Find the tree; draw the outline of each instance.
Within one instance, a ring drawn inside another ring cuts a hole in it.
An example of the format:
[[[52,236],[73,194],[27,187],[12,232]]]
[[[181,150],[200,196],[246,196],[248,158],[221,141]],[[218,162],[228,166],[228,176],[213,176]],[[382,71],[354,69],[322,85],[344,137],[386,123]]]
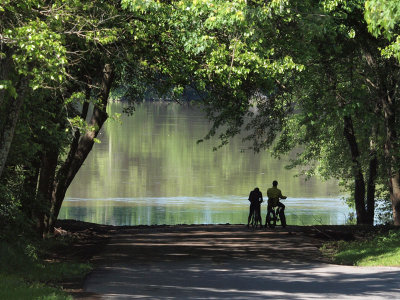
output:
[[[373,84],[373,88],[377,90],[384,115],[386,133],[386,137],[384,145],[385,149],[385,157],[387,165],[388,181],[391,203],[392,201],[393,217],[395,225],[400,225],[400,166],[399,162],[400,150],[398,139],[399,110],[398,106],[398,69],[400,58],[400,35],[399,28],[400,14],[399,5],[396,1],[373,0],[365,1],[365,17],[368,23],[368,27],[371,33],[376,37],[383,37],[387,42],[382,51],[383,58],[387,58],[386,71],[391,73],[379,73],[380,75]],[[375,57],[371,57],[370,64],[373,68],[380,61]],[[396,58],[397,62],[393,61],[390,57]]]
[[[56,3],[45,13],[49,23],[57,30],[63,33],[65,46],[68,51],[68,62],[67,71],[70,77],[58,97],[62,99],[66,99],[67,115],[56,122],[60,131],[67,130],[72,124],[72,134],[69,139],[69,147],[66,158],[61,157],[63,148],[48,148],[43,152],[38,189],[38,196],[42,198],[47,207],[39,218],[41,232],[51,234],[67,189],[92,148],[100,129],[108,117],[106,110],[109,94],[114,79],[115,67],[118,63],[117,55],[125,56],[125,49],[120,49],[129,26],[125,26],[126,18],[119,15],[118,2],[89,2],[63,1],[63,3]],[[76,99],[81,101],[81,109],[77,109]],[[93,103],[93,109],[89,111],[89,103]],[[120,17],[120,22],[114,21]],[[89,115],[89,122],[85,121]]]
[[[7,72],[3,72],[1,80],[2,98],[1,104],[12,109],[18,104],[15,114],[10,117],[11,124],[4,122],[1,142],[2,166],[8,161],[9,169],[22,169],[26,184],[24,188],[32,194],[22,204],[22,210],[38,224],[39,231],[46,234],[51,232],[67,188],[90,151],[102,125],[107,118],[106,107],[109,93],[113,80],[114,68],[127,54],[125,47],[133,44],[130,40],[123,42],[132,29],[127,16],[119,15],[120,9],[117,2],[54,1],[50,5],[44,1],[37,1],[18,3],[7,1],[0,6],[2,13],[5,17],[1,34],[3,45],[2,65]],[[19,125],[19,134],[29,134],[23,138],[34,142],[35,155],[25,157],[26,161],[7,159],[8,148],[13,147],[18,151],[23,150],[16,144],[12,145],[13,134]],[[23,105],[38,115],[24,116],[26,124],[17,124],[17,118]],[[90,111],[92,116],[87,125],[85,120]],[[65,160],[65,148],[69,146],[69,152]],[[21,88],[21,82],[26,84],[26,91]],[[93,103],[94,108],[89,111],[89,103]],[[43,109],[37,109],[37,103],[41,104]],[[45,113],[39,118],[41,110]],[[80,101],[82,109],[78,110]]]
[[[305,26],[307,28],[319,23],[323,24],[324,30],[316,30],[310,36],[309,32],[298,33],[300,37],[308,36],[309,47],[300,56],[295,56],[296,61],[300,60],[305,66],[305,70],[298,78],[293,81],[295,87],[296,106],[299,113],[293,116],[288,129],[284,130],[278,149],[284,152],[292,149],[293,145],[304,144],[304,152],[299,154],[293,165],[310,164],[314,160],[319,161],[318,170],[325,178],[334,177],[342,181],[343,185],[349,188],[353,197],[357,215],[357,224],[373,224],[376,182],[378,174],[378,161],[383,161],[382,156],[378,157],[376,146],[378,134],[382,134],[382,120],[377,117],[379,107],[376,100],[376,93],[368,89],[366,82],[374,76],[373,70],[369,70],[363,50],[365,34],[365,26],[358,16],[362,5],[356,1],[338,6],[314,6],[316,17],[311,18],[312,23]],[[302,24],[310,21],[306,19],[297,21]],[[294,134],[296,126],[302,134]],[[377,46],[380,41],[373,41]]]
[[[169,14],[171,21],[167,38],[181,44],[184,60],[183,66],[179,65],[179,74],[185,74],[176,78],[177,69],[165,66],[164,71],[175,83],[190,82],[205,93],[204,101],[210,118],[215,122],[208,136],[216,134],[217,130],[224,127],[223,133],[219,135],[225,145],[229,138],[242,130],[250,132],[246,140],[253,140],[253,149],[257,151],[271,146],[277,136],[282,132],[276,150],[287,152],[300,142],[305,149],[294,164],[316,162],[324,176],[341,178],[346,186],[352,189],[359,223],[371,224],[373,220],[376,182],[382,182],[383,175],[382,170],[390,162],[391,169],[397,168],[396,119],[393,99],[397,89],[398,67],[396,63],[381,56],[378,49],[387,47],[388,42],[370,35],[364,18],[364,1],[291,1],[273,1],[269,3],[254,1],[247,3],[240,1],[221,2],[217,1],[180,2],[171,4],[172,9]],[[148,1],[145,8],[137,1],[125,1],[132,10],[141,9],[146,12],[148,19],[155,16],[163,4]],[[393,199],[394,219],[397,225],[397,205]],[[300,138],[295,137],[299,130],[305,129]],[[393,191],[397,189],[397,184],[390,180]],[[384,142],[387,151],[384,156],[381,150]],[[185,81],[182,77],[191,78]]]
[[[383,0],[367,0],[365,3],[365,18],[367,22],[369,30],[374,37],[382,36],[390,42],[386,47],[382,49],[382,55],[386,57],[394,57],[400,61],[400,34],[399,30],[400,14],[400,5],[397,1]]]
[[[293,2],[278,11],[275,18],[270,18],[270,22],[275,24],[277,38],[271,41],[275,48],[281,50],[278,57],[291,57],[296,64],[304,67],[304,71],[297,74],[285,70],[281,80],[277,80],[276,85],[281,91],[268,95],[275,109],[290,103],[293,109],[282,113],[258,105],[262,112],[249,123],[251,128],[255,129],[249,138],[256,141],[255,149],[271,146],[271,131],[291,131],[290,135],[281,134],[280,145],[285,150],[292,149],[298,142],[306,148],[303,157],[308,164],[311,160],[320,160],[325,176],[334,176],[353,181],[351,185],[355,202],[358,223],[373,224],[376,181],[381,182],[388,175],[383,175],[382,169],[389,168],[389,190],[392,201],[394,223],[399,225],[399,202],[398,159],[399,155],[396,130],[398,122],[396,102],[398,85],[399,65],[393,59],[382,57],[378,49],[387,47],[388,43],[384,39],[373,37],[367,30],[367,25],[363,19],[364,1],[338,2],[325,1],[320,4],[314,2],[306,3]],[[306,131],[302,139],[293,139],[299,129],[292,122],[292,118],[299,120],[298,125],[304,126]],[[271,120],[279,120],[280,127],[270,127]],[[338,118],[342,120],[341,125],[337,123]],[[309,47],[303,47],[304,40]],[[385,148],[385,153],[378,150]],[[347,148],[341,148],[347,143]],[[342,150],[348,148],[347,153]]]
[[[241,131],[246,131],[253,150],[259,151],[276,144],[275,150],[285,154],[299,144],[304,148],[292,165],[311,164],[310,174],[318,170],[324,177],[342,178],[345,186],[352,189],[359,223],[373,222],[376,183],[387,179],[392,200],[395,224],[400,224],[399,146],[397,141],[398,109],[396,104],[399,66],[395,59],[382,56],[379,49],[396,49],[388,38],[371,36],[364,18],[364,1],[269,1],[222,1],[214,0],[169,2],[132,0],[112,1],[36,1],[3,1],[0,7],[1,50],[0,107],[0,177],[6,164],[13,174],[23,174],[24,189],[33,195],[35,207],[30,207],[29,196],[22,204],[37,222],[41,233],[51,233],[67,189],[96,141],[98,132],[108,116],[106,112],[107,100],[115,78],[120,80],[123,73],[140,74],[143,81],[156,79],[167,90],[172,87],[173,96],[179,97],[188,85],[198,91],[213,125],[206,138],[218,134],[223,145]],[[9,158],[10,146],[19,150],[14,153],[31,153],[25,163],[15,155]],[[31,149],[11,143],[17,131],[17,141],[28,140],[36,146]],[[378,27],[391,34],[394,25],[383,26],[380,22]],[[23,117],[25,124],[17,123],[18,117]],[[371,13],[371,24],[377,20]],[[34,117],[27,113],[31,107]]]
[[[19,126],[18,143],[25,138],[34,142],[34,155],[25,157],[30,160],[24,162],[14,156],[7,160],[8,170],[21,170],[26,194],[31,194],[22,204],[22,210],[36,222],[40,233],[45,235],[52,232],[56,220],[67,189],[97,140],[97,135],[108,116],[106,109],[110,90],[115,79],[126,69],[147,70],[146,72],[137,71],[145,77],[152,77],[154,64],[161,58],[160,48],[155,42],[160,40],[157,20],[147,21],[142,12],[132,13],[122,10],[119,1],[54,1],[50,3],[43,1],[34,1],[26,3],[18,3],[7,1],[0,7],[6,16],[15,16],[15,20],[11,18],[2,31],[2,41],[6,42],[3,64],[20,76],[7,79],[9,72],[3,74],[1,85],[6,105],[12,105],[12,95],[20,95],[26,106],[30,107],[36,115],[24,116],[25,125],[15,122],[14,129]],[[19,79],[27,81],[30,89],[28,94],[31,98],[17,90]],[[55,52],[46,48],[47,43],[57,46],[63,55],[61,62]],[[31,37],[25,33],[38,32],[33,38],[37,43],[30,45]],[[7,143],[19,151],[26,151],[17,144],[12,145],[10,138]],[[57,60],[59,64],[43,63],[51,59]],[[28,99],[36,99],[38,103],[34,102],[30,103]],[[173,52],[171,45],[163,44]],[[37,104],[44,106],[42,110],[37,108]],[[21,22],[27,25],[20,29]],[[21,136],[28,133],[34,136]],[[4,154],[4,162],[8,156]],[[20,56],[13,55],[20,52]]]
[[[143,17],[148,22],[156,21],[161,23],[160,30],[160,43],[165,46],[156,67],[175,86],[175,90],[178,94],[188,85],[198,90],[204,101],[205,106],[214,124],[209,136],[216,133],[217,128],[226,126],[226,130],[221,134],[222,144],[226,143],[231,136],[235,135],[244,123],[244,118],[248,116],[250,107],[257,104],[253,96],[265,93],[274,96],[281,87],[279,83],[285,72],[290,73],[303,67],[294,63],[290,57],[283,54],[281,50],[276,48],[277,42],[276,33],[278,29],[276,24],[270,18],[271,12],[280,4],[275,1],[265,5],[258,5],[254,2],[248,3],[244,1],[183,1],[168,3],[149,1],[144,5],[142,1],[127,0],[122,2],[123,6],[133,12],[143,12]],[[264,111],[270,109],[270,118],[276,118],[267,125],[279,129],[279,116],[274,115],[291,109],[290,103],[286,102],[281,105],[274,105],[272,100],[267,103],[261,101]],[[278,131],[271,130],[271,136]]]
[[[288,123],[289,127],[286,131],[289,135],[283,134],[280,145],[286,151],[299,142],[306,149],[295,164],[312,160],[320,160],[323,174],[347,181],[351,178],[353,182],[350,186],[354,197],[358,224],[373,224],[375,190],[376,182],[383,182],[386,176],[382,170],[389,167],[389,178],[395,178],[393,168],[396,169],[398,153],[394,136],[396,136],[396,109],[393,104],[398,84],[399,65],[393,59],[381,57],[379,48],[384,48],[389,44],[384,39],[373,37],[367,30],[367,25],[363,19],[364,1],[338,2],[324,1],[320,7],[315,3],[305,11],[301,12],[296,20],[307,32],[297,32],[300,37],[307,40],[309,46],[306,50],[291,54],[294,60],[305,65],[305,71],[290,85],[295,86],[296,109],[299,113],[293,117],[299,121],[293,124]],[[398,207],[393,179],[389,179],[389,190],[392,198],[394,223],[398,224]],[[312,134],[305,133],[302,138],[293,138],[295,127],[301,125]],[[345,142],[349,150],[346,154],[340,148]],[[317,10],[311,17],[305,18],[312,8]],[[338,119],[342,119],[342,125],[334,124]],[[386,148],[386,154],[378,150]],[[319,23],[324,26],[318,28]],[[343,136],[337,133],[342,132]]]
[[[40,87],[52,88],[60,83],[64,79],[65,49],[61,43],[61,37],[49,28],[47,24],[41,20],[33,8],[37,5],[35,1],[3,1],[0,7],[0,39],[1,43],[0,62],[1,69],[0,76],[0,106],[2,110],[2,116],[0,140],[0,176],[2,174],[11,144],[21,108],[24,102],[25,98]]]

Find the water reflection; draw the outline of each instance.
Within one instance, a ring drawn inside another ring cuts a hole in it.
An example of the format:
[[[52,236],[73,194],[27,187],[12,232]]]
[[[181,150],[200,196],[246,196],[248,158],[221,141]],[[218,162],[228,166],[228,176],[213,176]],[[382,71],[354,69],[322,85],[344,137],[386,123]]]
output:
[[[69,198],[67,204],[68,208],[63,209],[63,218],[69,218],[83,220],[90,222],[115,225],[143,225],[166,224],[241,224],[247,219],[248,209],[248,199],[235,196],[230,196],[226,198],[192,197],[150,198],[122,198],[100,199],[85,199]],[[348,213],[348,208],[342,204],[341,200],[332,198],[320,199],[301,199],[289,198],[285,201],[288,224],[294,225],[327,224],[345,224]],[[265,204],[262,208],[263,219],[265,217],[266,207]],[[82,207],[82,201],[87,205]]]
[[[60,213],[60,218],[70,218],[98,223],[118,225],[183,224],[236,224],[246,222],[248,211],[247,195],[256,185],[264,192],[275,178],[279,180],[279,186],[285,195],[289,196],[285,203],[287,207],[288,224],[344,224],[349,211],[339,198],[336,182],[322,182],[316,179],[306,181],[301,177],[294,177],[296,170],[285,170],[286,160],[273,160],[268,152],[256,154],[248,151],[243,152],[243,146],[240,138],[235,139],[227,146],[216,152],[211,149],[218,143],[212,140],[197,145],[196,141],[206,135],[209,125],[201,111],[194,107],[148,103],[139,104],[133,117],[121,116],[122,123],[110,120],[106,123],[99,136],[102,144],[96,144],[68,191],[67,196]],[[122,111],[122,104],[112,103],[109,110],[110,114]]]

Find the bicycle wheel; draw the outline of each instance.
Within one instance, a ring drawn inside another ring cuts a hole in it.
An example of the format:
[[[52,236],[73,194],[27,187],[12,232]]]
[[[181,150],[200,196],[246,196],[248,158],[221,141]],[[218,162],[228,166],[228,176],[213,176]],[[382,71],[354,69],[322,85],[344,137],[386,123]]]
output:
[[[258,211],[256,209],[254,216],[255,224],[254,228],[256,229],[259,224],[260,228],[262,228],[262,222],[260,222],[260,216]]]
[[[286,227],[286,219],[285,215],[284,210],[281,209],[279,213],[279,216],[282,227]]]
[[[250,222],[252,229],[254,229],[256,225],[256,220],[255,216],[256,212],[253,212],[251,219],[251,222]]]
[[[275,211],[269,211],[268,213],[267,211],[266,221],[266,225],[268,225],[268,227],[273,228],[276,226],[276,218]]]

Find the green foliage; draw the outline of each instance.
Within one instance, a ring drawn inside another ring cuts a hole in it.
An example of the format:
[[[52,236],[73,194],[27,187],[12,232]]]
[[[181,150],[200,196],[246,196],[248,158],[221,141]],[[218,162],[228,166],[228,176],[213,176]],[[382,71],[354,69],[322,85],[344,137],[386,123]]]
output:
[[[381,233],[371,237],[366,238],[362,241],[346,242],[342,241],[334,244],[335,251],[333,255],[333,259],[335,263],[362,266],[400,266],[400,232],[397,230],[393,230],[386,233]],[[332,245],[327,247],[328,248],[332,248]]]
[[[391,42],[389,45],[382,49],[382,54],[386,57],[394,57],[400,61],[400,33],[399,29],[400,17],[400,5],[398,1],[384,0],[367,0],[365,3],[365,18],[368,24],[368,29],[373,35],[377,37],[381,35]]]
[[[51,240],[39,242],[26,237],[14,237],[10,240],[1,239],[0,248],[0,297],[3,299],[30,299],[34,298],[43,299],[73,299],[58,288],[49,286],[49,283],[54,286],[66,279],[82,278],[92,269],[89,265],[80,263],[68,262],[44,261],[42,257],[56,247],[68,247],[69,240]]]
[[[6,172],[13,174],[7,174],[7,180],[0,180],[0,187],[0,239],[7,239],[12,240],[16,236],[22,234],[32,234],[32,230],[30,221],[26,219],[26,215],[21,210],[21,200],[24,196],[22,187],[23,183],[23,172],[19,170],[12,171],[8,169]]]
[[[54,84],[58,85],[63,79],[65,72],[64,66],[67,62],[65,55],[66,50],[61,41],[61,36],[50,29],[47,24],[41,21],[30,21],[26,26],[11,29],[6,33],[5,38],[9,39],[15,42],[16,46],[16,50],[12,56],[19,75],[31,77],[30,85],[33,90]]]
[[[37,188],[42,172],[43,160],[50,151],[62,154],[57,162],[57,171],[62,163],[69,146],[78,132],[95,131],[97,127],[87,123],[81,112],[82,103],[87,102],[98,105],[98,100],[103,66],[108,60],[120,65],[125,59],[128,48],[133,58],[137,54],[132,41],[126,38],[132,35],[134,28],[126,14],[120,10],[119,1],[89,1],[63,0],[50,3],[41,0],[23,1],[2,1],[0,12],[0,32],[1,36],[0,69],[0,130],[6,129],[5,117],[17,95],[23,96],[23,105],[17,115],[19,119],[13,138],[13,142],[7,158],[7,172],[0,174],[6,180],[15,181],[14,176],[19,176],[20,190],[9,190],[7,204],[15,208],[13,214],[20,209],[27,218],[26,223],[32,224],[39,216],[49,212],[51,201],[44,196],[46,192],[38,193]],[[137,48],[142,49],[140,44]]]
[[[7,56],[11,55],[16,74],[30,78],[30,87],[34,90],[40,88],[57,86],[64,80],[65,72],[65,66],[67,62],[66,55],[66,49],[62,44],[61,35],[59,34],[45,22],[39,19],[39,15],[34,8],[40,7],[41,1],[16,1],[3,4],[1,13],[3,21],[0,25],[2,32],[2,43],[7,46],[2,54],[3,56]],[[13,82],[14,89],[17,82]]]
[[[78,278],[89,272],[91,268],[90,265],[71,262],[51,262],[42,260],[47,254],[57,247],[66,247],[73,241],[58,239],[60,240],[36,241],[27,237],[14,237],[14,240],[10,241],[2,239],[2,243],[0,249],[1,256],[0,265],[0,271],[4,273],[11,270],[13,274],[18,276],[29,282],[51,282],[56,283],[66,279]]]
[[[19,277],[4,273],[0,273],[0,295],[1,299],[24,299],[28,300],[31,299],[54,300],[71,300],[74,298],[68,295],[64,292],[59,289],[53,288],[40,283],[30,283],[25,281]]]
[[[174,99],[182,95],[187,86],[198,91],[213,124],[205,139],[218,134],[222,145],[226,145],[231,137],[244,130],[254,150],[259,151],[272,146],[278,136],[274,150],[276,155],[289,152],[299,144],[304,149],[296,155],[290,167],[309,166],[302,171],[309,176],[318,174],[325,178],[340,178],[345,188],[351,190],[356,166],[360,166],[362,173],[367,173],[373,143],[380,162],[384,161],[385,124],[381,107],[376,101],[383,92],[375,87],[385,86],[378,74],[387,74],[386,84],[396,77],[397,66],[377,55],[381,48],[386,57],[398,55],[398,7],[390,1],[378,0],[364,0],[284,1],[227,1],[213,0],[191,1],[154,1],[148,0],[96,1],[58,0],[50,3],[42,0],[18,1],[3,1],[0,7],[1,50],[0,61],[3,72],[0,79],[1,120],[17,95],[26,94],[20,123],[17,128],[8,166],[11,171],[8,176],[20,175],[24,184],[41,169],[41,157],[51,148],[64,155],[77,133],[99,129],[86,123],[86,116],[81,116],[80,105],[87,102],[97,105],[101,82],[101,71],[104,64],[112,62],[118,73],[119,84],[126,94],[141,99],[157,85],[157,92],[169,92]],[[356,161],[351,157],[343,133],[343,118],[351,118],[358,146],[362,150]],[[24,207],[30,197],[20,198],[16,191],[8,203]],[[382,162],[378,171],[378,184],[383,182],[387,167]],[[26,79],[30,83],[27,92],[21,87]],[[38,198],[34,189],[26,193],[34,199]],[[383,34],[386,39],[372,37],[367,28],[376,36]],[[0,120],[0,129],[6,125]]]
[[[7,90],[10,95],[11,96],[15,99],[17,97],[17,93],[16,90],[12,84],[12,81],[10,80],[0,80],[0,90]]]
[[[368,175],[371,157],[376,156],[379,162],[377,183],[384,182],[387,172],[384,162],[385,122],[378,103],[379,93],[376,87],[381,80],[376,74],[397,74],[387,68],[387,62],[379,54],[380,49],[395,52],[394,46],[381,39],[376,39],[368,33],[364,15],[365,9],[363,0],[346,1],[338,0],[312,1],[271,1],[267,3],[260,1],[181,1],[170,3],[146,1],[125,0],[122,4],[125,9],[139,15],[150,24],[146,28],[147,37],[156,39],[159,44],[152,44],[156,57],[161,57],[154,62],[146,60],[146,65],[151,65],[162,73],[172,85],[181,90],[183,86],[191,85],[202,92],[207,114],[214,124],[205,138],[220,134],[221,145],[227,144],[230,137],[244,131],[247,135],[245,140],[253,142],[252,147],[256,152],[270,147],[279,135],[274,151],[276,156],[289,152],[300,144],[303,150],[296,154],[290,167],[302,167],[301,172],[309,176],[319,175],[325,178],[336,178],[342,181],[342,186],[350,195],[349,199],[354,199],[354,179],[357,171]],[[356,159],[351,156],[348,142],[344,135],[344,122],[346,118],[351,119],[358,148],[360,152]],[[391,14],[398,13],[391,5]],[[155,27],[159,33],[153,36]]]
[[[376,37],[380,34],[384,34],[387,38],[391,38],[395,33],[394,29],[397,27],[400,20],[400,5],[397,1],[385,0],[367,0],[365,3],[365,19],[367,20],[369,29]]]

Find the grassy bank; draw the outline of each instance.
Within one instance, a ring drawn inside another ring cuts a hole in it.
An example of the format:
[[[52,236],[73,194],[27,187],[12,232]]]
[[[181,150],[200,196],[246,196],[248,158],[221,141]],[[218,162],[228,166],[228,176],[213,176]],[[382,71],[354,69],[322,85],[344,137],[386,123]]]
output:
[[[72,241],[68,239],[53,239],[45,241],[28,241],[19,237],[17,240],[1,239],[0,242],[0,299],[71,299],[73,298],[62,290],[62,282],[83,278],[90,270],[90,265],[86,263],[81,263],[70,261],[59,260],[55,254],[56,250],[69,245]]]
[[[377,233],[369,235],[359,240],[351,241],[350,242],[342,241],[334,242],[325,244],[322,250],[324,254],[330,257],[334,263],[361,266],[400,266],[400,229],[393,229],[387,232]]]

